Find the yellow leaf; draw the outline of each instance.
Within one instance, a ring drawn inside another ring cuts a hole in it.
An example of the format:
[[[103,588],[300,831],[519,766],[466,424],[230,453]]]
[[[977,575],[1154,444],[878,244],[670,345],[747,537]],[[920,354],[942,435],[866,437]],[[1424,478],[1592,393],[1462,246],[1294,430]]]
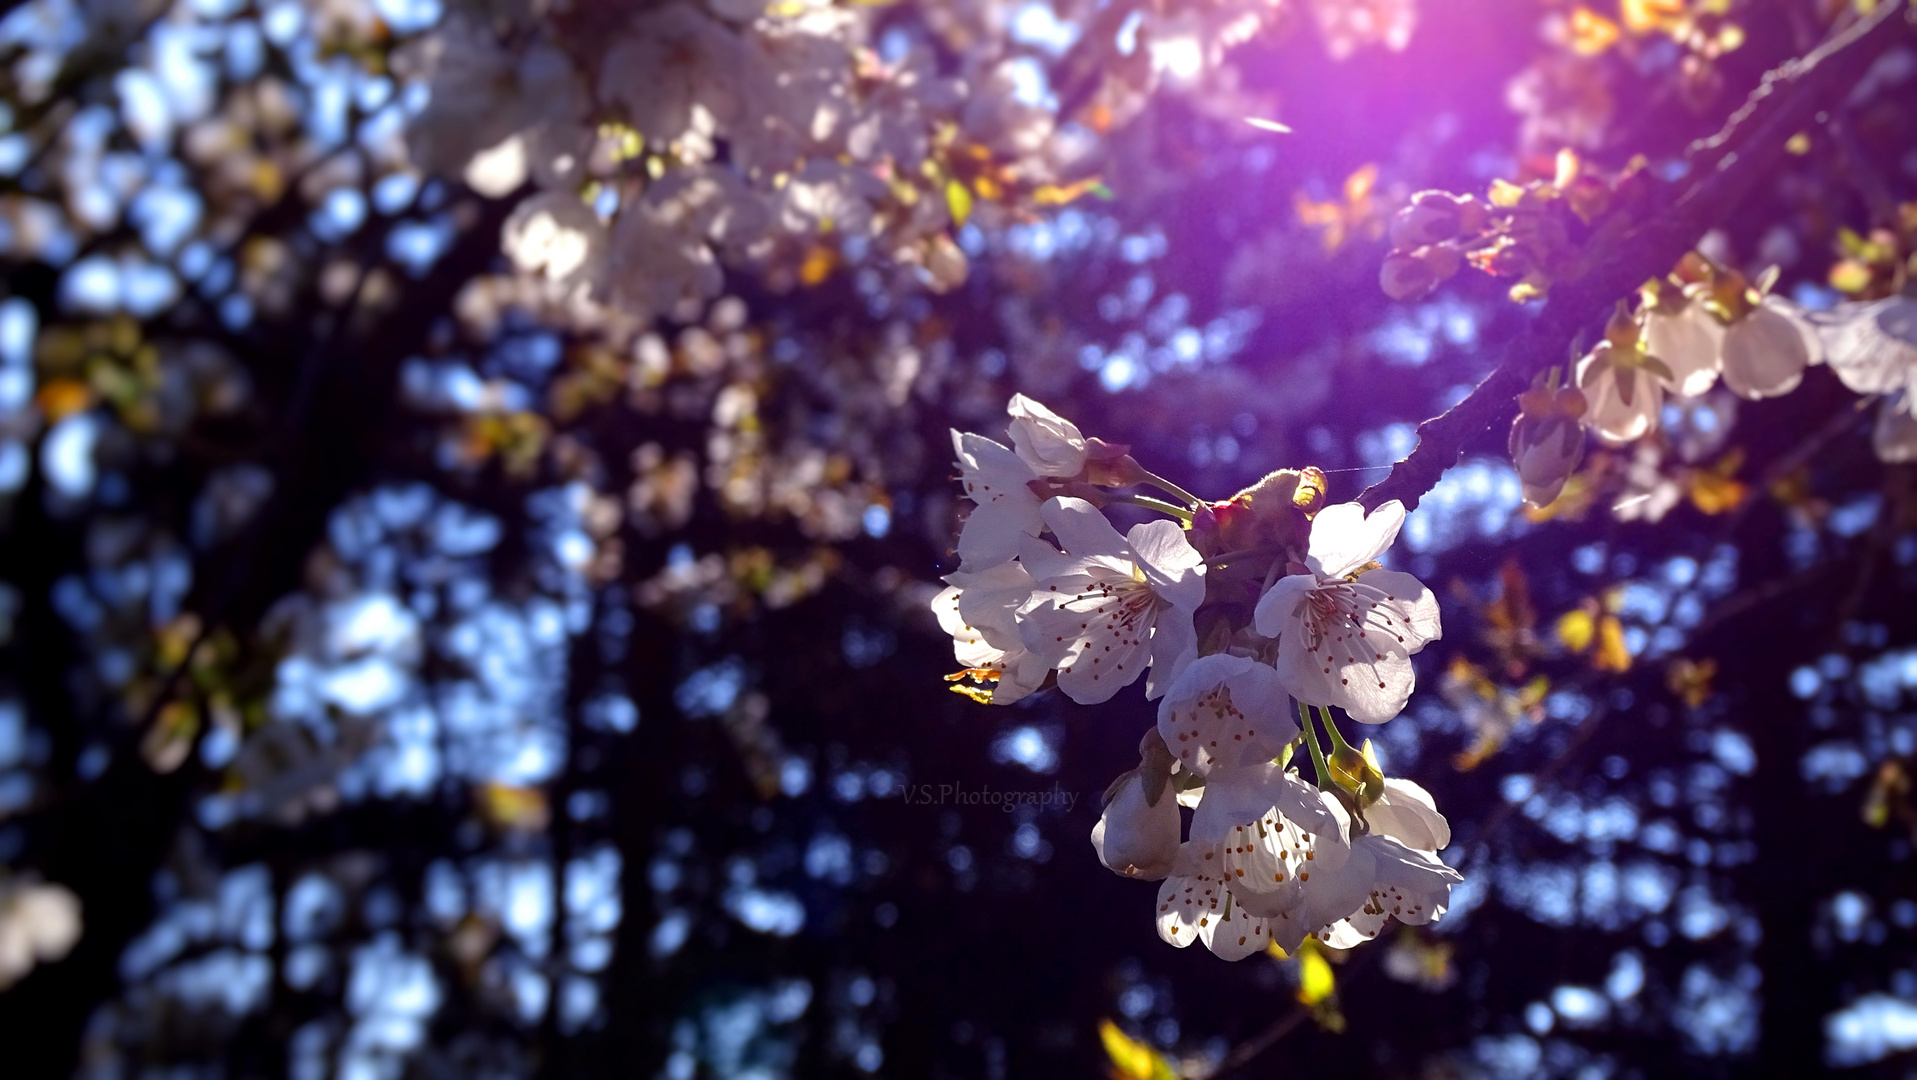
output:
[[[1335,977],[1321,946],[1317,945],[1315,939],[1308,937],[1297,955],[1300,963],[1300,978],[1297,1000],[1307,1006],[1316,1006],[1330,997],[1335,990]]]
[[[1709,698],[1712,688],[1712,682],[1717,670],[1716,660],[1707,657],[1696,662],[1683,657],[1673,661],[1667,670],[1667,688],[1692,708],[1698,708]]]
[[[1575,52],[1588,56],[1601,54],[1615,44],[1621,33],[1616,23],[1581,6],[1573,12],[1570,22],[1570,45]]]
[[[1748,486],[1734,479],[1702,471],[1692,474],[1689,495],[1692,502],[1699,510],[1708,515],[1717,515],[1731,511],[1741,504],[1748,495]]]
[[[89,408],[94,402],[93,389],[85,382],[72,379],[55,379],[44,384],[36,396],[37,402],[49,423],[54,423],[65,417]]]
[[[1039,206],[1059,206],[1066,205],[1089,193],[1095,194],[1103,187],[1098,177],[1091,177],[1066,185],[1045,184],[1035,189],[1032,194],[1033,204]]]
[[[262,158],[255,162],[252,170],[251,181],[255,193],[263,202],[270,203],[276,202],[284,191],[285,185],[284,175],[277,165],[269,160]]]
[[[1500,179],[1494,179],[1490,186],[1487,197],[1491,205],[1502,208],[1509,208],[1517,206],[1525,194],[1525,189],[1519,185]]]
[[[835,268],[838,260],[837,252],[831,248],[819,245],[807,252],[799,271],[800,282],[808,287],[818,285],[827,279]]]
[[[1120,1080],[1173,1080],[1176,1074],[1162,1054],[1148,1044],[1131,1038],[1109,1019],[1102,1019],[1099,1026],[1101,1041],[1112,1064],[1111,1075]]]
[[[973,197],[971,191],[960,181],[954,179],[946,181],[945,192],[948,209],[955,226],[961,227],[968,221],[973,205]]]
[[[1799,132],[1788,139],[1786,143],[1786,151],[1796,156],[1802,156],[1808,153],[1811,147],[1809,136],[1803,132]]]
[[[1366,164],[1348,176],[1344,183],[1344,195],[1348,203],[1357,203],[1367,198],[1375,185],[1379,170],[1375,164]]]
[[[1834,264],[1829,272],[1829,281],[1832,287],[1841,292],[1852,295],[1861,293],[1870,287],[1874,278],[1871,268],[1863,263],[1854,259],[1845,259]]]
[[[1607,614],[1598,619],[1598,645],[1592,662],[1597,670],[1618,673],[1626,672],[1631,668],[1632,657],[1625,644],[1622,625],[1616,616]]]
[[[496,827],[536,832],[544,830],[548,826],[550,815],[548,802],[543,790],[536,787],[521,787],[489,781],[479,786],[478,797],[479,809],[487,821]]]
[[[1677,16],[1683,14],[1685,0],[1622,0],[1621,13],[1625,26],[1637,34],[1646,34],[1659,29]]]
[[[1555,633],[1559,641],[1572,652],[1582,653],[1589,648],[1595,634],[1595,618],[1589,610],[1578,609],[1566,613],[1557,620],[1555,627]]]

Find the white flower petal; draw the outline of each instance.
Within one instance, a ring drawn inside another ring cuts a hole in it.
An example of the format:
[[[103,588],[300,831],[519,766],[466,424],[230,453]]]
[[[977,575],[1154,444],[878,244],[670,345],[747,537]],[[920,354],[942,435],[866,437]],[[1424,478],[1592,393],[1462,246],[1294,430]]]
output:
[[[1193,618],[1189,610],[1168,606],[1159,611],[1153,625],[1150,654],[1151,663],[1146,686],[1146,700],[1157,700],[1197,656],[1197,637]]]
[[[1169,603],[1194,611],[1204,598],[1204,559],[1189,542],[1184,529],[1172,521],[1156,520],[1135,525],[1125,537],[1140,568],[1156,589]]]
[[[1415,653],[1430,641],[1440,639],[1442,635],[1440,612],[1435,595],[1420,581],[1410,574],[1381,568],[1368,571],[1359,578],[1360,583],[1381,589],[1390,599],[1385,603],[1402,625],[1408,628],[1407,643],[1410,652]]]
[[[1355,912],[1366,903],[1375,879],[1376,863],[1369,837],[1359,837],[1350,847],[1346,858],[1336,867],[1313,867],[1311,879],[1306,882],[1302,902],[1287,918],[1280,918],[1272,928],[1271,937],[1282,948],[1289,952],[1295,951],[1308,934],[1318,933]]]
[[[1895,296],[1871,302],[1842,304],[1820,322],[1819,332],[1828,364],[1848,388],[1859,394],[1890,394],[1906,388],[1917,369],[1917,299]]]
[[[1128,544],[1102,512],[1085,500],[1071,497],[1054,497],[1044,503],[1040,512],[1045,525],[1050,528],[1068,554],[1080,558],[1103,555],[1130,561],[1131,553]]]
[[[1719,356],[1724,328],[1701,304],[1690,303],[1678,314],[1668,314],[1652,310],[1645,320],[1644,337],[1646,351],[1671,369],[1674,379],[1664,382],[1664,389],[1681,396],[1694,397],[1710,389],[1718,377]]]
[[[1151,610],[1155,603],[1148,590],[1139,585],[1129,593],[1101,584],[1079,591],[1043,597],[1041,603],[1024,611],[1020,629],[1026,645],[1059,669],[1059,687],[1080,705],[1101,703],[1143,674],[1150,660]]]
[[[976,434],[952,432],[964,493],[977,504],[962,528],[957,547],[963,569],[979,571],[1017,556],[1023,536],[1037,536],[1043,527],[1038,496],[1026,485],[1034,478],[1026,465],[1004,446]]]
[[[1209,921],[1201,929],[1201,935],[1207,947],[1220,959],[1234,961],[1265,951],[1269,942],[1269,920],[1252,915],[1238,902],[1226,906],[1217,919]]]
[[[1314,517],[1310,534],[1308,562],[1316,572],[1325,577],[1342,577],[1382,555],[1394,541],[1407,515],[1403,503],[1393,500],[1367,514],[1360,503],[1347,503],[1326,507]]]
[[[1156,927],[1161,940],[1181,948],[1201,939],[1201,920],[1208,922],[1223,906],[1224,887],[1216,877],[1193,874],[1169,876],[1162,884],[1157,897]]]
[[[1797,388],[1806,367],[1821,358],[1821,345],[1810,325],[1776,297],[1766,297],[1764,303],[1727,329],[1722,346],[1722,376],[1726,386],[1743,398],[1759,399],[1783,395]]]
[[[1008,412],[1012,418],[1009,433],[1017,453],[1034,472],[1042,476],[1074,477],[1084,469],[1087,443],[1077,427],[1039,403],[1021,394],[1015,394],[1008,405]]]
[[[1302,625],[1298,611],[1317,583],[1312,574],[1282,576],[1260,599],[1254,610],[1254,628],[1264,637],[1280,637],[1282,632],[1290,627]]]
[[[1106,806],[1091,833],[1091,841],[1101,863],[1118,875],[1154,880],[1167,876],[1174,868],[1181,846],[1181,820],[1175,795],[1168,782],[1162,787],[1156,806],[1148,803],[1144,775],[1136,771],[1128,775],[1112,802]]]
[[[1298,824],[1305,832],[1339,841],[1349,832],[1349,815],[1334,798],[1270,762],[1235,768],[1214,768],[1207,777],[1204,796],[1192,821],[1190,837],[1194,843],[1222,843],[1235,828],[1255,822],[1274,809],[1281,817]]]
[[[1601,355],[1595,351],[1579,361],[1576,380],[1587,400],[1588,408],[1583,421],[1606,442],[1615,445],[1632,441],[1656,429],[1664,390],[1658,380],[1637,368],[1621,369],[1615,364],[1608,364],[1587,379],[1587,373]],[[1626,402],[1619,384],[1620,379],[1630,380],[1631,400]]]
[[[1389,837],[1414,850],[1436,852],[1448,846],[1451,836],[1447,820],[1436,810],[1435,802],[1426,790],[1411,781],[1391,778],[1385,781],[1385,794],[1364,811],[1367,823],[1373,833]]]
[[[1254,623],[1260,634],[1279,637],[1278,672],[1290,694],[1305,704],[1343,708],[1355,721],[1382,724],[1400,713],[1416,683],[1409,657],[1441,632],[1436,599],[1411,575],[1379,569],[1366,572],[1356,582],[1314,579],[1312,575],[1290,575],[1277,581],[1254,610]]]
[[[1025,566],[1017,561],[1007,561],[977,572],[958,571],[942,579],[963,591],[956,599],[955,607],[961,623],[977,629],[984,639],[1001,649],[1010,650],[1020,646],[1021,640],[1016,621],[1016,612],[1029,601],[1035,589],[1035,582]],[[941,625],[950,633],[955,633],[941,612]]]

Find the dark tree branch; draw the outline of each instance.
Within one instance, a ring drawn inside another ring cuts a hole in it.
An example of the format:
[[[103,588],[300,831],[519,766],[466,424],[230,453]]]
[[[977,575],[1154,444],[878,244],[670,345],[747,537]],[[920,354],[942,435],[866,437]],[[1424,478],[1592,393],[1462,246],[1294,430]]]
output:
[[[1508,344],[1495,370],[1456,406],[1418,425],[1418,445],[1386,478],[1366,489],[1358,498],[1369,510],[1395,498],[1412,509],[1480,434],[1513,414],[1516,399],[1540,370],[1564,360],[1571,341],[1644,281],[1666,274],[1706,231],[1722,222],[1786,152],[1785,141],[1837,107],[1882,52],[1908,31],[1904,0],[1891,0],[1835,35],[1810,54],[1771,71],[1717,134],[1692,144],[1685,156],[1690,167],[1680,193],[1661,211],[1639,225],[1621,231],[1589,261],[1590,270],[1575,281],[1562,283],[1526,332]]]

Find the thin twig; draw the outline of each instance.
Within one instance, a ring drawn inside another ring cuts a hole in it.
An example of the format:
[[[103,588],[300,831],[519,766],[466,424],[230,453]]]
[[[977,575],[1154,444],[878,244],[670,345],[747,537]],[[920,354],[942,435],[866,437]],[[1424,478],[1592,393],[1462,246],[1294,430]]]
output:
[[[1785,141],[1837,106],[1881,52],[1906,31],[1903,0],[1889,0],[1806,56],[1774,69],[1716,135],[1693,144],[1687,152],[1688,184],[1657,216],[1619,233],[1615,241],[1590,259],[1590,270],[1576,281],[1563,283],[1532,324],[1504,350],[1502,362],[1465,398],[1443,414],[1419,424],[1417,445],[1385,478],[1364,491],[1358,500],[1369,509],[1396,498],[1410,510],[1460,458],[1469,442],[1513,412],[1516,399],[1539,370],[1561,361],[1572,339],[1611,309],[1614,303],[1643,282],[1664,275],[1705,231],[1722,222],[1786,151]]]
[[[1300,1026],[1310,1013],[1302,1005],[1293,1008],[1258,1034],[1236,1047],[1221,1063],[1213,1077],[1219,1077],[1244,1065]]]

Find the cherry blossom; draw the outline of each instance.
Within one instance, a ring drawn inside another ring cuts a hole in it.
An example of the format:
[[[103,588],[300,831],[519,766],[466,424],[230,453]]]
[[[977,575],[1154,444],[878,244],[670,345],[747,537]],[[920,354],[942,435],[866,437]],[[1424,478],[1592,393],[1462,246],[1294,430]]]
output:
[[[1037,581],[1033,604],[1022,613],[1021,627],[1025,643],[1059,670],[1059,686],[1076,702],[1087,704],[1103,702],[1151,668],[1146,697],[1159,697],[1197,653],[1193,614],[1204,597],[1203,560],[1177,524],[1163,520],[1141,523],[1122,536],[1089,501],[1055,496],[1040,508],[1044,523],[1063,545],[1064,553],[1030,553],[1020,556]]]
[[[1424,789],[1408,781],[1386,779],[1385,793],[1355,820],[1342,802],[1273,764],[1213,770],[1172,874],[1160,888],[1156,916],[1160,938],[1181,947],[1199,939],[1219,956],[1234,960],[1273,943],[1290,952],[1309,935],[1334,948],[1347,948],[1376,936],[1390,917],[1413,925],[1437,921],[1448,907],[1450,887],[1463,877],[1437,859],[1435,852],[1449,842],[1449,828]]]
[[[597,217],[575,194],[550,190],[528,198],[517,207],[502,229],[502,250],[522,273],[541,276],[562,286],[596,281],[605,260],[606,231]]]
[[[696,114],[703,111],[713,123],[729,125],[748,112],[741,76],[755,73],[748,51],[738,34],[693,4],[678,0],[645,11],[633,19],[627,31],[618,35],[601,62],[598,91],[602,99],[622,104],[630,124],[649,140],[665,145],[693,128]]]
[[[1324,921],[1312,931],[1323,944],[1343,950],[1375,938],[1391,917],[1415,926],[1439,920],[1448,908],[1450,887],[1462,881],[1462,875],[1439,860],[1433,852],[1415,849],[1392,837],[1376,831],[1353,839],[1350,858],[1328,878],[1324,888],[1313,892],[1301,918],[1306,923]],[[1274,933],[1274,940],[1289,951],[1303,940],[1294,941]]]
[[[407,126],[407,149],[415,165],[426,171],[457,175],[475,156],[540,123],[571,118],[584,112],[584,96],[574,77],[574,67],[561,49],[538,39],[517,50],[504,46],[485,24],[455,14],[430,35],[408,46],[395,61],[401,71],[423,76],[431,87],[427,105]]]
[[[1076,476],[1084,469],[1087,455],[1087,442],[1075,425],[1023,394],[1015,394],[1006,408],[1012,419],[1009,431],[1016,453],[1037,475],[1062,478]]]
[[[1351,856],[1333,875],[1319,903],[1307,910],[1306,920],[1315,922],[1332,912],[1335,916],[1308,931],[1332,948],[1348,948],[1376,937],[1390,917],[1411,925],[1438,921],[1449,906],[1449,889],[1463,878],[1435,855],[1450,842],[1450,828],[1428,793],[1419,784],[1387,777],[1382,795],[1362,812],[1367,830],[1353,839]],[[1362,903],[1354,910],[1348,905],[1356,882],[1362,889]],[[1281,939],[1281,947],[1292,948]]]
[[[1816,320],[1827,364],[1847,387],[1860,394],[1891,394],[1910,387],[1912,374],[1917,371],[1917,298],[1894,296],[1875,301],[1844,304]]]
[[[1258,602],[1253,618],[1259,634],[1280,639],[1276,667],[1289,693],[1303,703],[1343,708],[1354,720],[1382,724],[1401,712],[1415,684],[1409,657],[1442,635],[1439,611],[1435,596],[1411,575],[1378,567],[1374,561],[1391,546],[1406,516],[1402,504],[1394,500],[1367,515],[1361,505],[1352,502],[1326,508],[1313,519],[1307,561],[1300,572],[1281,577]]]
[[[1616,346],[1605,340],[1579,361],[1576,371],[1576,384],[1582,391],[1589,405],[1584,421],[1604,441],[1615,445],[1635,440],[1656,428],[1665,386],[1659,375],[1641,364],[1644,353]]]
[[[1178,862],[1157,893],[1156,926],[1162,940],[1182,948],[1199,939],[1220,958],[1235,960],[1262,950],[1271,940],[1290,939],[1294,945],[1316,926],[1304,926],[1306,897],[1349,859],[1349,815],[1333,796],[1268,763],[1244,768],[1213,770],[1192,822],[1190,840],[1179,850]]]
[[[977,572],[956,572],[943,578],[949,586],[935,597],[931,605],[943,629],[954,638],[954,653],[962,668],[993,684],[989,699],[993,704],[1008,705],[1036,690],[1050,672],[1050,665],[1022,644],[1015,612],[1032,597],[1033,581],[1022,563],[1010,559]]]
[[[1238,767],[1272,760],[1300,730],[1289,714],[1289,700],[1281,680],[1270,666],[1245,657],[1219,654],[1198,658],[1186,668],[1159,703],[1158,732],[1183,769],[1201,777],[1215,767]]]
[[[1008,448],[979,434],[951,431],[961,482],[967,497],[977,504],[961,530],[957,545],[962,569],[977,571],[1017,556],[1022,537],[1037,537],[1046,525],[1040,513],[1041,499],[1028,485],[1036,478],[1029,467]]]

